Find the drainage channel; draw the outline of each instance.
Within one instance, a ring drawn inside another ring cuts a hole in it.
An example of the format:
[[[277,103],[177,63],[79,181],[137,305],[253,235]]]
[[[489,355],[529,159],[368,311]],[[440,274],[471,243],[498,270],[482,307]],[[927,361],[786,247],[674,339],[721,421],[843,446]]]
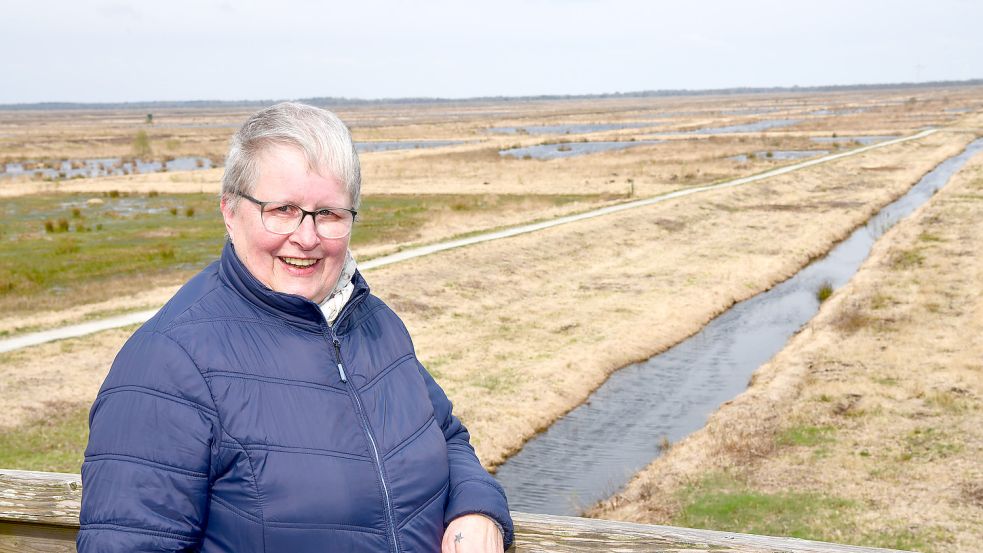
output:
[[[612,375],[586,402],[553,424],[548,430],[529,441],[522,450],[499,467],[496,476],[507,491],[511,508],[525,512],[573,515],[616,492],[635,474],[660,454],[660,444],[666,439],[674,443],[703,426],[711,412],[746,389],[751,374],[783,348],[788,339],[818,312],[817,290],[826,283],[837,289],[850,280],[869,254],[874,242],[896,223],[930,199],[972,156],[983,150],[983,139],[977,139],[958,155],[945,160],[925,176],[902,197],[887,206],[828,253],[787,280],[769,290],[733,306],[693,336],[649,360],[625,367]]]

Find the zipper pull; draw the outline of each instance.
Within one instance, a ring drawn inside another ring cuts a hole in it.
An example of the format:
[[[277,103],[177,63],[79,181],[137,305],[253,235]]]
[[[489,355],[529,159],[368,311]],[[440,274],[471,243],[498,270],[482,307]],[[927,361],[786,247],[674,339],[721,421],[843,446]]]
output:
[[[335,348],[337,360],[338,361],[337,365],[339,373],[340,378],[343,383],[347,383],[347,376],[341,361],[340,340],[335,336],[333,339],[333,344]]]

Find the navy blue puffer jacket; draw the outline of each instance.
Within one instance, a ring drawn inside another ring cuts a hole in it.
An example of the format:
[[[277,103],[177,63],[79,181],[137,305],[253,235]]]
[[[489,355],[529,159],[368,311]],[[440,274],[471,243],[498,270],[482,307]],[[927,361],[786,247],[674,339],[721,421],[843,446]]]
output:
[[[354,276],[355,291],[333,327],[326,323],[317,305],[301,297],[273,292],[254,279],[227,243],[220,259],[191,280],[123,346],[91,410],[89,441],[82,470],[83,493],[77,549],[81,552],[192,551],[215,552],[437,552],[446,523],[463,514],[482,513],[498,521],[505,530],[506,546],[512,541],[512,526],[503,490],[478,463],[465,428],[451,412],[451,402],[418,361],[405,326],[383,302],[371,294],[359,273]]]

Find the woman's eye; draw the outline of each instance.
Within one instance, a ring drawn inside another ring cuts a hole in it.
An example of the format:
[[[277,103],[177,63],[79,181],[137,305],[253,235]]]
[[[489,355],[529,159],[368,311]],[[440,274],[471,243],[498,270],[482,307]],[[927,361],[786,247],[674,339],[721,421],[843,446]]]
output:
[[[267,206],[266,212],[271,215],[274,215],[280,217],[289,217],[294,216],[299,212],[296,206],[289,204],[273,204]]]
[[[327,221],[339,219],[340,215],[334,210],[330,210],[324,209],[326,210],[321,210],[317,212],[317,218],[323,220]]]

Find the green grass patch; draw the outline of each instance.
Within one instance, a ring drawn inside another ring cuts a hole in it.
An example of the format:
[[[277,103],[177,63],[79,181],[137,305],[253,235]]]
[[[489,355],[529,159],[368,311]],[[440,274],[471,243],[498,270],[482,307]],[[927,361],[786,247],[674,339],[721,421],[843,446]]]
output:
[[[896,252],[891,259],[891,267],[897,270],[903,270],[912,269],[921,266],[925,260],[924,254],[918,249],[913,249]]]
[[[968,391],[960,388],[953,388],[946,390],[938,390],[928,393],[925,398],[926,404],[940,410],[945,413],[956,414],[961,413],[969,409],[971,404],[969,400]]]
[[[11,469],[79,473],[88,436],[88,408],[75,408],[52,414],[42,420],[36,420],[20,427],[0,433],[0,467]]]
[[[798,425],[788,428],[781,432],[776,438],[778,445],[787,446],[802,446],[811,447],[829,443],[835,441],[835,428],[827,426]]]
[[[152,149],[149,137],[145,130],[141,130],[136,133],[132,142],[132,146],[133,152],[137,157],[146,158],[152,155]]]
[[[717,530],[830,541],[832,536],[828,529],[843,525],[843,513],[856,507],[852,501],[811,493],[792,492],[776,493],[765,493],[754,490],[729,475],[717,474],[708,477],[696,484],[685,488],[681,493],[683,507],[673,520],[673,525]]]
[[[915,428],[902,439],[902,450],[898,456],[898,460],[903,461],[920,460],[937,461],[948,457],[953,454],[961,452],[965,447],[962,443],[954,441],[944,432],[931,427]]]
[[[520,376],[514,369],[506,368],[494,373],[483,373],[478,375],[472,379],[474,384],[490,393],[501,394],[505,394],[514,391],[521,380]]]
[[[486,194],[478,195],[437,195],[382,195],[363,198],[352,236],[352,245],[355,250],[360,246],[387,244],[398,244],[412,242],[420,238],[422,228],[434,217],[441,212],[448,211],[460,214],[487,212],[529,211],[531,215],[545,208],[556,207],[578,202],[595,203],[617,199],[616,195],[539,195],[531,196]],[[490,229],[477,229],[466,234],[485,232]]]
[[[219,254],[225,232],[215,197],[207,194],[158,196],[129,195],[117,193],[98,198],[101,203],[87,203],[92,195],[50,195],[13,198],[4,203],[0,225],[4,236],[0,250],[0,310],[8,313],[65,306],[101,300],[145,288],[148,277],[186,276],[198,270]],[[168,211],[175,207],[194,209],[205,215],[192,218],[173,218]],[[60,222],[73,217],[73,212],[79,212],[72,229],[65,230]],[[59,221],[52,237],[47,221]]]
[[[853,544],[907,551],[915,551],[935,553],[941,553],[951,551],[949,544],[953,541],[952,536],[942,528],[921,528],[917,530],[912,530],[900,524],[882,531],[873,531],[861,533]]]
[[[877,384],[882,386],[893,387],[899,385],[900,381],[894,377],[876,377],[871,380]]]
[[[817,300],[821,303],[825,301],[831,297],[834,291],[833,284],[827,281],[822,283],[816,292],[816,296]]]
[[[870,299],[870,304],[871,308],[875,310],[882,309],[894,303],[895,303],[895,299],[889,295],[880,292],[876,292]]]
[[[832,321],[833,326],[845,334],[853,334],[863,329],[873,326],[876,321],[864,312],[857,306],[853,306],[844,309],[835,315]]]
[[[676,526],[806,539],[863,546],[925,551],[944,551],[946,542],[952,541],[949,535],[937,528],[920,528],[912,531],[904,521],[880,521],[876,531],[860,528],[865,506],[860,503],[819,493],[790,491],[779,493],[769,493],[756,490],[729,474],[715,473],[680,491],[678,495],[682,507],[670,523]]]
[[[130,194],[113,190],[105,194],[35,195],[10,198],[0,206],[0,312],[9,314],[59,308],[109,299],[143,290],[152,282],[181,282],[218,257],[224,241],[225,229],[214,194]],[[576,202],[598,203],[612,198],[600,195],[389,195],[364,198],[352,236],[352,249],[370,245],[405,244],[418,240],[425,225],[441,212],[462,213],[528,211],[531,219],[544,208]]]

